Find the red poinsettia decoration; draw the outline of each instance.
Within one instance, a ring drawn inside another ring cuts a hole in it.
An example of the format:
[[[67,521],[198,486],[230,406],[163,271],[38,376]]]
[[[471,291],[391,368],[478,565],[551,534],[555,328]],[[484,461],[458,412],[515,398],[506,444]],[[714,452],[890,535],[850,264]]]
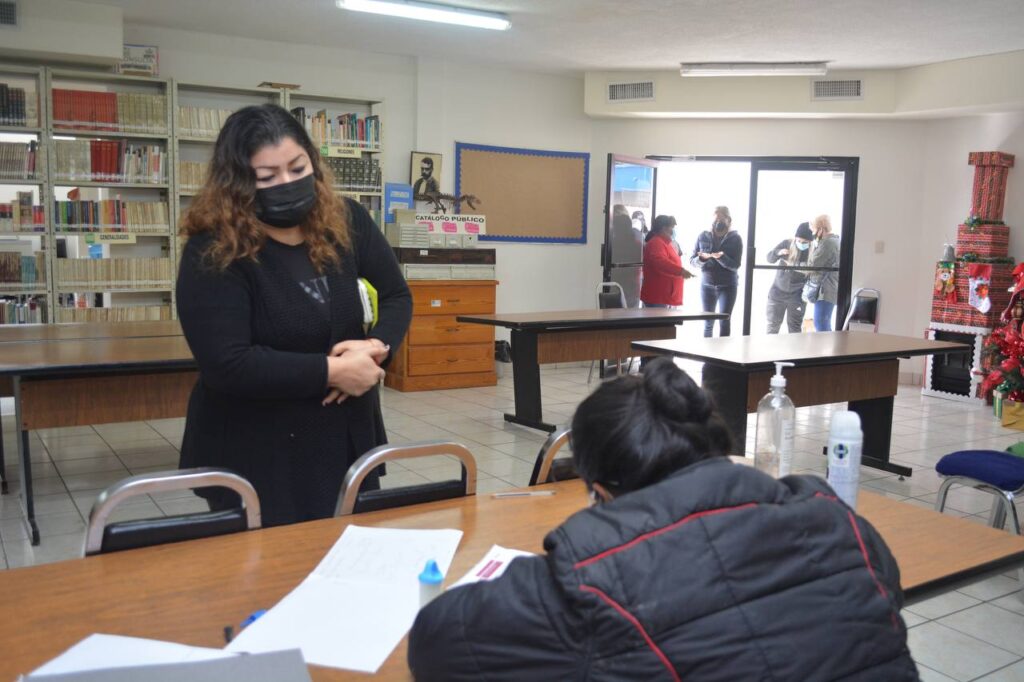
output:
[[[980,386],[981,396],[988,398],[994,390],[998,389],[1010,400],[1024,402],[1024,374],[1022,374],[1022,362],[1024,362],[1024,336],[1007,326],[995,330],[984,340],[982,350],[982,374],[984,378]]]

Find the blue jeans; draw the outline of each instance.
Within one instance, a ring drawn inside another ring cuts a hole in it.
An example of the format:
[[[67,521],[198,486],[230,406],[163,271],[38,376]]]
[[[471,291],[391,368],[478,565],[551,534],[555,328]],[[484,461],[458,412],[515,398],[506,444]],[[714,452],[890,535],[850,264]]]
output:
[[[731,315],[737,298],[737,285],[714,285],[704,283],[701,287],[702,308],[706,312],[715,312],[717,307],[717,312],[724,313]],[[720,337],[728,337],[731,332],[731,319],[724,319],[719,321]],[[713,336],[714,320],[705,320],[704,336],[709,337]]]
[[[819,300],[814,303],[813,319],[816,332],[823,332],[832,331],[831,322],[834,309],[836,304],[833,302]]]

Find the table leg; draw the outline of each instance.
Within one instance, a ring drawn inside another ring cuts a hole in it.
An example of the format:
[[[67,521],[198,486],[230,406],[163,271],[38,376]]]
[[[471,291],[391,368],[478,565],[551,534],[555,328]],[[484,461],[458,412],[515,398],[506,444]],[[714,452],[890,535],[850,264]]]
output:
[[[31,542],[34,546],[40,544],[40,536],[35,517],[30,448],[29,443],[29,432],[21,428],[23,423],[21,397],[21,382],[20,377],[14,377],[13,382],[15,406],[15,420],[16,428],[20,436],[17,441],[20,466],[22,501],[26,524]]]
[[[734,454],[743,455],[746,447],[747,406],[748,396],[748,375],[746,371],[705,364],[702,373],[702,388],[711,394],[717,409],[733,437]]]
[[[883,397],[849,402],[847,407],[860,416],[864,436],[862,465],[907,477],[912,475],[912,468],[889,463],[894,400],[894,396]]]
[[[537,332],[528,330],[515,330],[511,331],[511,350],[513,366],[515,414],[504,414],[506,421],[549,432],[555,431],[556,426],[543,422],[540,375],[537,351]]]

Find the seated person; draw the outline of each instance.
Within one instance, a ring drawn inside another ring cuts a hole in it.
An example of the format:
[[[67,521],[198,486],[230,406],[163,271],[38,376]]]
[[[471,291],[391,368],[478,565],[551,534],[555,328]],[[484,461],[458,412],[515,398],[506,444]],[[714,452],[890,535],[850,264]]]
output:
[[[727,459],[731,438],[707,395],[668,358],[658,358],[641,375],[621,377],[603,385],[581,403],[572,421],[573,460],[594,502],[545,537],[546,556],[517,558],[499,579],[453,588],[421,610],[410,633],[408,661],[416,680],[653,680],[720,681],[919,680],[907,646],[898,565],[874,528],[838,500],[822,478],[794,475],[778,480]]]

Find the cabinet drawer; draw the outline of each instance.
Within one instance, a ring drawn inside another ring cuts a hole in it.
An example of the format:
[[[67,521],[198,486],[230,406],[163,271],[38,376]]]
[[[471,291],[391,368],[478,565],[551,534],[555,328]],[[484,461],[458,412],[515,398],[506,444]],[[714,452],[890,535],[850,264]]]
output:
[[[408,376],[422,376],[440,374],[449,374],[490,371],[494,369],[494,343],[485,344],[408,347]]]
[[[491,284],[480,286],[459,286],[426,284],[410,286],[413,298],[413,315],[448,315],[493,313],[495,309],[495,286]]]
[[[456,344],[468,344],[494,342],[494,328],[486,325],[457,323],[454,315],[439,315],[437,316],[422,316],[414,318],[411,323],[408,336],[408,343],[412,346]]]

